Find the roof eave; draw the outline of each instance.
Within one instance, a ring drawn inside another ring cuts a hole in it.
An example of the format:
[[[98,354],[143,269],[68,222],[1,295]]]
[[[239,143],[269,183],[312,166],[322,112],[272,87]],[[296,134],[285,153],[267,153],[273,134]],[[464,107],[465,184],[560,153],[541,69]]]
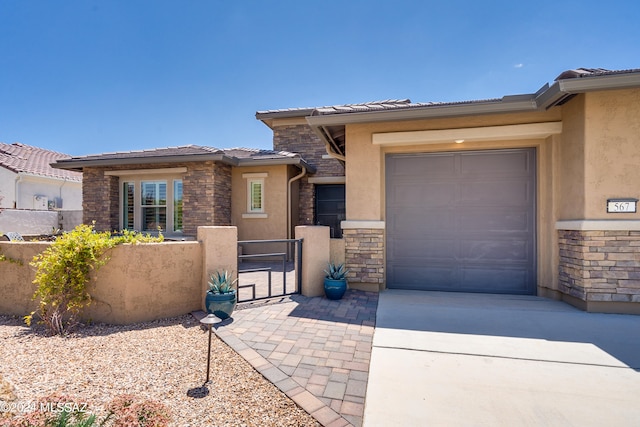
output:
[[[264,120],[275,119],[291,118],[304,117],[312,114],[317,108],[300,108],[302,109],[297,109],[274,111],[258,111],[255,115],[256,119],[264,121]]]
[[[237,165],[238,161],[231,157],[221,154],[209,154],[205,155],[191,154],[193,155],[172,156],[137,157],[104,159],[62,159],[50,164],[53,168],[81,171],[86,167],[104,167],[125,165],[142,164],[176,163],[185,162],[217,161],[232,165]]]
[[[558,84],[560,90],[565,92],[574,93],[581,93],[600,90],[609,90],[635,88],[640,87],[640,73],[628,73],[624,74],[620,74],[596,76],[588,76],[577,78],[566,79],[557,81],[554,85]]]

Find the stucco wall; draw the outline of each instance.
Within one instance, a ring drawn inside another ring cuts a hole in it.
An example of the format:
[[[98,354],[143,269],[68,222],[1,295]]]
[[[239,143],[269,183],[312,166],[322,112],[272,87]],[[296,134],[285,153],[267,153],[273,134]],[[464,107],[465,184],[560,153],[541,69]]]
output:
[[[16,174],[13,172],[3,167],[0,167],[0,208],[14,208],[15,196],[15,180]]]
[[[640,219],[640,214],[606,214],[606,202],[608,198],[627,197],[640,198],[640,89],[633,90],[597,92],[585,94],[585,211],[583,219]]]
[[[0,211],[0,233],[13,232],[17,232],[24,236],[31,235],[50,234],[55,229],[59,228],[59,215],[57,211],[43,211],[21,210],[7,209]]]
[[[131,245],[121,245],[111,250],[108,255],[112,258],[94,276],[95,282],[90,284],[89,291],[95,302],[86,310],[86,318],[99,322],[125,324],[184,314],[200,308],[203,296],[202,287],[202,262],[201,245],[197,242],[166,242],[157,244]],[[24,242],[18,243],[0,242],[0,253],[12,259],[21,261],[22,265],[6,261],[0,262],[0,313],[22,316],[37,308],[37,302],[30,300],[37,286],[32,283],[35,276],[35,269],[29,265],[35,255],[45,250],[49,243],[37,242]]]
[[[262,166],[233,168],[232,175],[232,185],[233,189],[232,200],[232,224],[238,227],[238,240],[281,239],[287,238],[287,184],[289,177],[287,165],[279,166]],[[247,200],[247,186],[248,178],[243,178],[243,174],[252,174],[255,173],[266,173],[267,175],[264,179],[264,214],[253,215],[248,213]],[[266,249],[262,245],[260,249]]]
[[[585,138],[584,95],[579,95],[562,107],[563,132],[556,148],[557,164],[557,179],[556,186],[558,219],[564,220],[584,218],[585,212],[585,153]]]

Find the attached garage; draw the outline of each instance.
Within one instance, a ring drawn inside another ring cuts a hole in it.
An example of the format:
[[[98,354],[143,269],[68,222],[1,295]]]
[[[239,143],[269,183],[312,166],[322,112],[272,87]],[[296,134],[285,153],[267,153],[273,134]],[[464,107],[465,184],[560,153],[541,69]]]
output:
[[[387,288],[518,294],[536,294],[536,165],[535,148],[477,151],[413,154],[388,154],[385,159],[386,237],[387,246],[386,259]]]

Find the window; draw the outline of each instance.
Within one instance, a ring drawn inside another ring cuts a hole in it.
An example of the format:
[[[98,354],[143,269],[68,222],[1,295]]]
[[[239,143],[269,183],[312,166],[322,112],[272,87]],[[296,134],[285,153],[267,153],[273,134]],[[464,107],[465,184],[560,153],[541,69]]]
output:
[[[167,186],[166,181],[141,181],[141,190],[142,198],[141,202],[142,210],[142,231],[148,231],[167,230],[167,208],[166,204],[167,200]]]
[[[121,204],[120,213],[121,217],[120,228],[125,229],[153,233],[159,230],[166,235],[179,234],[183,231],[183,181],[176,175],[158,174],[155,170],[145,170],[144,174],[139,171],[129,171],[121,177],[120,183],[121,192],[120,196]],[[114,171],[110,174],[123,173]]]
[[[173,214],[174,212],[173,231],[182,231],[183,211],[183,187],[182,180],[174,180],[174,186],[173,195],[174,207]]]
[[[268,176],[268,173],[243,173],[242,177],[247,180],[247,212],[242,214],[242,218],[267,218],[268,216],[265,209],[265,180]]]
[[[344,184],[334,184],[330,185],[315,185],[315,219],[314,224],[319,225],[330,226],[330,238],[342,238],[341,221],[346,219],[345,200],[345,188]]]
[[[131,182],[123,182],[123,211],[122,213],[123,217],[123,221],[122,228],[129,230],[134,230],[135,227],[134,223],[134,219],[135,199],[134,193],[135,183]]]
[[[260,213],[264,212],[263,201],[264,203],[264,196],[263,192],[264,180],[262,179],[253,179],[248,181],[249,189],[249,204],[248,211],[254,213]]]

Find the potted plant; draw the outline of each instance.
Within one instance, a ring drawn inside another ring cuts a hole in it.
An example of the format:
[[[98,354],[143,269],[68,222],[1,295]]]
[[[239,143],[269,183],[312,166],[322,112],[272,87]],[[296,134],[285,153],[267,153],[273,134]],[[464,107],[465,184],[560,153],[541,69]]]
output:
[[[346,274],[350,271],[345,269],[344,264],[337,265],[332,262],[328,262],[328,270],[323,270],[326,274],[324,281],[324,286],[325,294],[328,299],[335,300],[341,299],[346,291],[347,287]]]
[[[210,279],[208,282],[209,289],[206,293],[205,300],[205,307],[207,312],[214,315],[223,320],[229,318],[237,305],[237,294],[236,290],[233,286],[238,281],[232,279],[232,274],[226,271],[217,271],[210,275]]]

